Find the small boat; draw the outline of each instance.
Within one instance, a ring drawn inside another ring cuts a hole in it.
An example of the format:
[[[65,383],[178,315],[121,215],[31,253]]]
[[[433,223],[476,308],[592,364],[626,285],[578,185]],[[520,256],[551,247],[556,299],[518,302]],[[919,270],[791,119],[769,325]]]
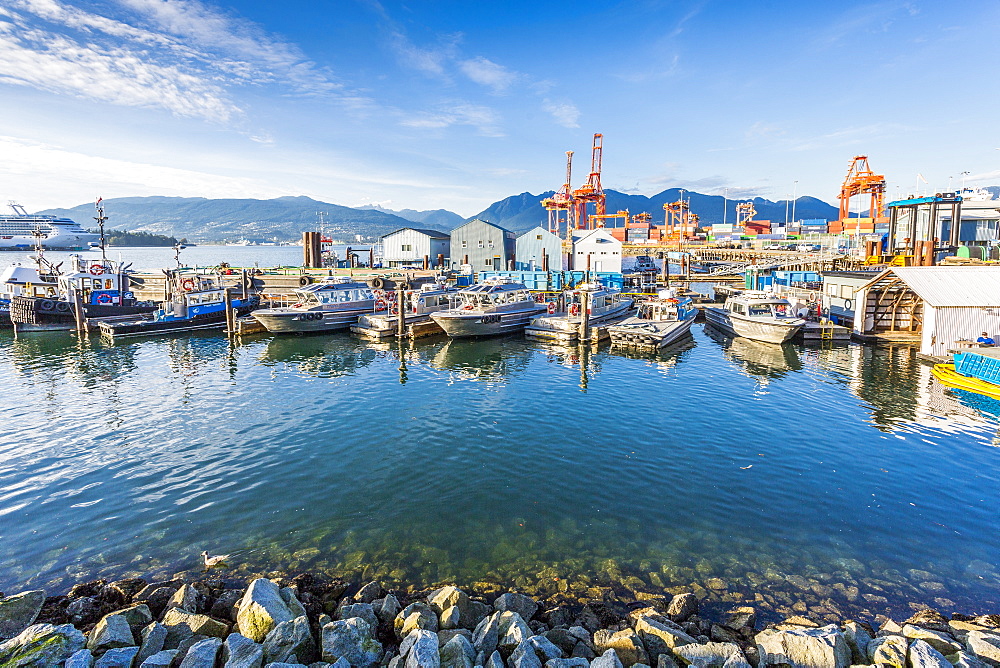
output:
[[[344,276],[331,276],[318,283],[302,287],[294,291],[298,302],[292,306],[261,309],[252,314],[270,333],[284,333],[326,332],[346,329],[357,322],[360,316],[387,308],[385,299],[378,299],[369,285]]]
[[[457,291],[440,283],[424,283],[414,290],[404,290],[403,321],[406,335],[415,338],[441,333],[442,329],[431,318],[431,313],[456,308],[459,304]],[[395,336],[398,331],[399,320],[397,296],[394,292],[383,293],[380,289],[375,289],[376,298],[384,301],[388,308],[382,312],[370,313],[361,316],[356,324],[351,325],[352,332],[371,339],[380,339]]]
[[[104,259],[87,259],[80,255],[72,255],[70,269],[58,275],[55,286],[46,285],[45,294],[21,295],[11,299],[11,318],[17,332],[48,331],[68,331],[76,328],[75,303],[79,296],[84,310],[83,317],[87,319],[151,313],[158,307],[155,302],[137,300],[129,290],[128,265]]]
[[[565,301],[565,311],[557,312],[557,302],[551,300],[547,305],[548,313],[533,318],[525,329],[525,336],[537,339],[569,343],[578,339],[582,318],[581,310],[585,299],[588,306],[588,322],[591,327],[599,327],[626,316],[633,305],[633,299],[621,296],[620,290],[605,287],[599,283],[586,283],[564,293],[559,301]]]
[[[938,364],[933,367],[932,373],[945,385],[995,398],[1000,400],[1000,348],[982,348],[965,350],[953,353],[953,364]]]
[[[958,372],[954,364],[941,363],[933,366],[932,373],[941,383],[949,387],[976,393],[1000,400],[1000,385],[974,377],[964,375]]]
[[[790,302],[771,293],[757,292],[741,292],[727,297],[723,308],[713,307],[706,307],[704,311],[708,323],[728,334],[769,343],[784,343],[793,337],[805,324],[805,320],[794,316]]]
[[[24,296],[29,297],[42,297],[50,299],[56,296],[58,285],[58,274],[48,271],[41,271],[36,267],[24,266],[20,264],[14,264],[4,269],[0,276],[0,329],[13,326],[10,315],[11,302],[16,297]]]
[[[525,285],[513,282],[509,277],[492,277],[484,282],[459,290],[458,295],[461,307],[433,312],[430,317],[452,338],[492,336],[522,331],[532,318],[546,311],[546,305],[536,302]]]
[[[670,345],[689,333],[697,314],[692,298],[686,297],[677,298],[672,290],[662,290],[656,297],[645,300],[639,305],[635,316],[608,327],[612,345],[616,347],[648,349],[658,349]]]
[[[225,292],[232,289],[223,286],[219,277],[204,274],[170,271],[168,275],[167,286],[171,294],[154,312],[136,317],[122,317],[102,319],[96,322],[102,335],[112,339],[135,337],[200,330],[225,328],[227,323]],[[238,316],[247,314],[259,305],[259,295],[252,294],[245,297],[231,297],[232,308]]]

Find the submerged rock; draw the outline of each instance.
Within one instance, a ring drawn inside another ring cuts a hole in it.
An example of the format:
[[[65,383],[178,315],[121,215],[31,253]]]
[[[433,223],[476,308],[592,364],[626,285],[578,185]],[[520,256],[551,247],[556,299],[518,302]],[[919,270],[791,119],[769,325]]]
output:
[[[34,623],[45,601],[45,593],[40,590],[31,590],[7,597],[0,597],[0,640],[5,640],[15,637]]]
[[[36,624],[27,628],[15,637],[0,643],[0,666],[7,668],[45,668],[59,665],[78,651],[84,648],[86,640],[83,634],[70,624],[58,626],[47,624]]]

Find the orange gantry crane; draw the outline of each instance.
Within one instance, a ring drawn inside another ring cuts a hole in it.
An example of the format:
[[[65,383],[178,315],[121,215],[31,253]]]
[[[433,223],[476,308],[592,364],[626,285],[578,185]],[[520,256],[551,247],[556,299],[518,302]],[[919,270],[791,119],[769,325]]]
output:
[[[662,204],[665,211],[665,227],[664,232],[668,240],[682,240],[694,237],[699,217],[690,211],[690,202],[681,199],[679,201]]]
[[[736,214],[737,218],[736,227],[742,227],[752,221],[757,212],[752,201],[738,203],[736,206]]]
[[[603,134],[595,133],[593,141],[591,171],[583,185],[572,191],[574,217],[577,229],[593,229],[593,221],[589,220],[588,205],[593,204],[595,208],[594,213],[599,216],[604,216],[606,212],[606,197],[601,184],[601,176],[603,141]]]
[[[548,212],[548,231],[562,238],[562,230],[566,230],[566,235],[570,234],[569,230],[573,229],[573,196],[571,188],[572,160],[574,151],[567,151],[566,180],[562,187],[550,197],[541,200],[541,204]]]
[[[886,187],[885,175],[876,175],[869,166],[867,155],[854,156],[850,165],[839,196],[840,202],[839,220],[846,221],[850,215],[850,200],[854,195],[871,194],[869,214],[872,219],[884,216],[884,199]]]

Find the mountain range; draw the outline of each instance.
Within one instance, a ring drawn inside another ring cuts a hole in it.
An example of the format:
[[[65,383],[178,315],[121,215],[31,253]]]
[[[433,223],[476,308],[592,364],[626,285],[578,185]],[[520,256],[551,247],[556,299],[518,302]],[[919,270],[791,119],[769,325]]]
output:
[[[323,230],[336,239],[345,241],[370,240],[403,227],[418,226],[448,231],[471,219],[443,209],[424,211],[405,209],[396,211],[371,205],[355,208],[319,201],[303,196],[290,196],[267,200],[245,199],[214,199],[152,196],[116,198],[103,200],[109,229],[146,232],[186,238],[192,241],[234,241],[245,238],[290,241],[300,239],[302,232],[320,230],[319,213],[323,212]],[[650,212],[655,222],[664,220],[663,204],[685,198],[703,225],[735,221],[735,204],[748,200],[735,200],[675,188],[671,188],[649,197],[606,189],[606,211],[627,210],[631,213]],[[540,205],[540,200],[554,193],[548,191],[537,194],[526,192],[499,200],[472,217],[487,220],[519,233],[547,222],[547,213]],[[839,214],[837,208],[814,197],[800,196],[794,202],[794,218],[835,220]],[[758,197],[751,200],[757,212],[755,220],[783,221],[792,217],[792,203],[783,200],[773,201]],[[94,207],[89,203],[66,209],[51,209],[38,213],[72,218],[87,227],[93,227]],[[1000,192],[1000,188],[990,187],[991,191]]]

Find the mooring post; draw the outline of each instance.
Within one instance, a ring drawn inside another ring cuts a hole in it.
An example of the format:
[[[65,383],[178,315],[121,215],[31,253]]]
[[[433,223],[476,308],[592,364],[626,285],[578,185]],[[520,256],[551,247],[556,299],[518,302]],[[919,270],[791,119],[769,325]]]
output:
[[[233,307],[231,291],[226,287],[224,290],[224,297],[227,333],[231,338],[235,333],[235,313]]]
[[[76,328],[78,334],[85,334],[87,328],[82,295],[79,290],[75,290],[73,294],[74,296],[74,316]]]
[[[580,307],[580,322],[578,336],[581,343],[585,343],[589,341],[590,333],[589,319],[590,299],[590,294],[586,289],[580,292],[581,302]]]
[[[405,334],[405,328],[404,307],[406,282],[402,281],[397,284],[396,296],[397,298],[397,338],[402,340]]]

